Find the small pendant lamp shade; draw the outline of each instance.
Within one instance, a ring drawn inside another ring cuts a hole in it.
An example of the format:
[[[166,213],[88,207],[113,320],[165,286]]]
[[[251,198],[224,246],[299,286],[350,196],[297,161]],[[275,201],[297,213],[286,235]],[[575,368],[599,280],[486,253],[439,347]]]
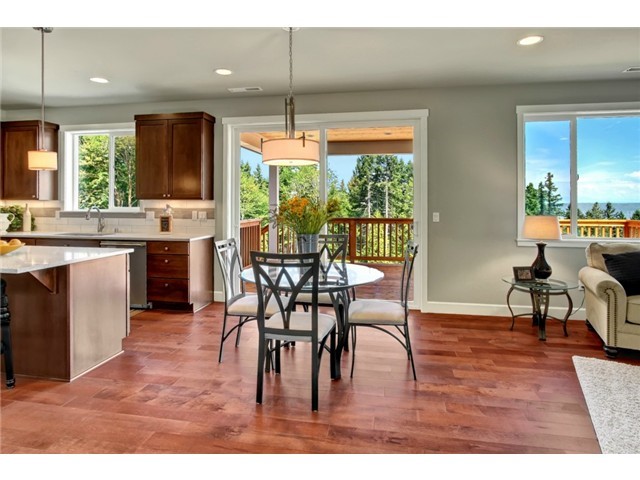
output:
[[[39,134],[39,141],[40,149],[36,150],[30,150],[27,157],[29,170],[57,170],[57,152],[49,151],[44,148],[45,119],[44,112],[45,105],[44,96],[44,34],[53,32],[53,28],[49,27],[34,27],[34,29],[40,31],[41,37],[41,124]]]
[[[314,165],[318,164],[319,152],[319,143],[315,141],[303,138],[287,138],[267,140],[262,143],[262,149],[263,163],[268,165],[277,166],[293,166]]]
[[[55,152],[44,150],[35,150],[31,151],[28,151],[28,170],[57,170],[57,153]]]

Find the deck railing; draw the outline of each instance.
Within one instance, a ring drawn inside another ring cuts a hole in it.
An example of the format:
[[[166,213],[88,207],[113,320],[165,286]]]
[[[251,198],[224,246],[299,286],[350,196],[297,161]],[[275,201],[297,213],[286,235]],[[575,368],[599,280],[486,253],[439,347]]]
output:
[[[577,227],[578,229],[578,237],[585,238],[593,238],[597,237],[604,238],[640,238],[640,220],[610,219],[579,219]],[[571,221],[568,219],[560,219],[559,221],[563,236],[571,233]]]
[[[327,232],[334,234],[348,234],[349,240],[347,259],[351,262],[402,262],[404,248],[407,242],[413,238],[413,219],[409,218],[396,219],[374,218],[334,218],[328,222]],[[286,228],[278,227],[277,231],[278,237],[277,246],[278,252],[287,253],[296,252],[296,233]],[[268,252],[269,246],[269,225],[262,226],[259,243],[252,237],[250,244],[241,244],[241,251],[246,250],[247,257],[249,251],[257,249]],[[248,222],[256,222],[246,220],[241,223],[241,229],[250,227]]]

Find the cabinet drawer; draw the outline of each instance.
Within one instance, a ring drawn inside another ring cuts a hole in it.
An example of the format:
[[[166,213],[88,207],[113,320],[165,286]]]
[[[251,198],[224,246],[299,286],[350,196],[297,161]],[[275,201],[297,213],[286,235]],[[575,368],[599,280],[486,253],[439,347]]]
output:
[[[147,297],[149,301],[166,302],[170,302],[189,303],[189,283],[187,279],[176,279],[154,278],[149,278],[147,281]]]
[[[164,254],[168,255],[179,254],[189,254],[189,242],[147,242],[147,254]]]
[[[189,279],[189,257],[185,255],[147,255],[147,276],[155,278],[180,278]]]

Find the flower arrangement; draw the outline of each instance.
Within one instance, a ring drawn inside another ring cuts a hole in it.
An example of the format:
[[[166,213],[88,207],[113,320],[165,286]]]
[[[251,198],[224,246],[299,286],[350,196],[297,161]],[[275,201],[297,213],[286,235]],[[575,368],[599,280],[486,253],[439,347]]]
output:
[[[272,222],[277,225],[288,227],[298,234],[318,234],[327,221],[332,218],[339,209],[338,200],[330,199],[325,205],[316,199],[295,196],[281,203],[272,216]]]

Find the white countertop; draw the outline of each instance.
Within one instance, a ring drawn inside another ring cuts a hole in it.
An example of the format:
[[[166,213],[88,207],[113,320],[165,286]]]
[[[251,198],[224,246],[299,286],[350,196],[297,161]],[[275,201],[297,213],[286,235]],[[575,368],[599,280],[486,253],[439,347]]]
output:
[[[130,253],[133,253],[133,249],[123,248],[94,248],[72,247],[26,246],[25,246],[5,255],[0,256],[0,274],[18,274],[58,267],[80,262],[93,260]]]
[[[70,239],[85,240],[117,240],[172,241],[195,241],[203,239],[214,238],[213,234],[168,233],[130,233],[111,233],[97,234],[94,232],[61,232],[34,231],[30,232],[9,232],[1,236],[6,239],[27,237],[34,238]]]

